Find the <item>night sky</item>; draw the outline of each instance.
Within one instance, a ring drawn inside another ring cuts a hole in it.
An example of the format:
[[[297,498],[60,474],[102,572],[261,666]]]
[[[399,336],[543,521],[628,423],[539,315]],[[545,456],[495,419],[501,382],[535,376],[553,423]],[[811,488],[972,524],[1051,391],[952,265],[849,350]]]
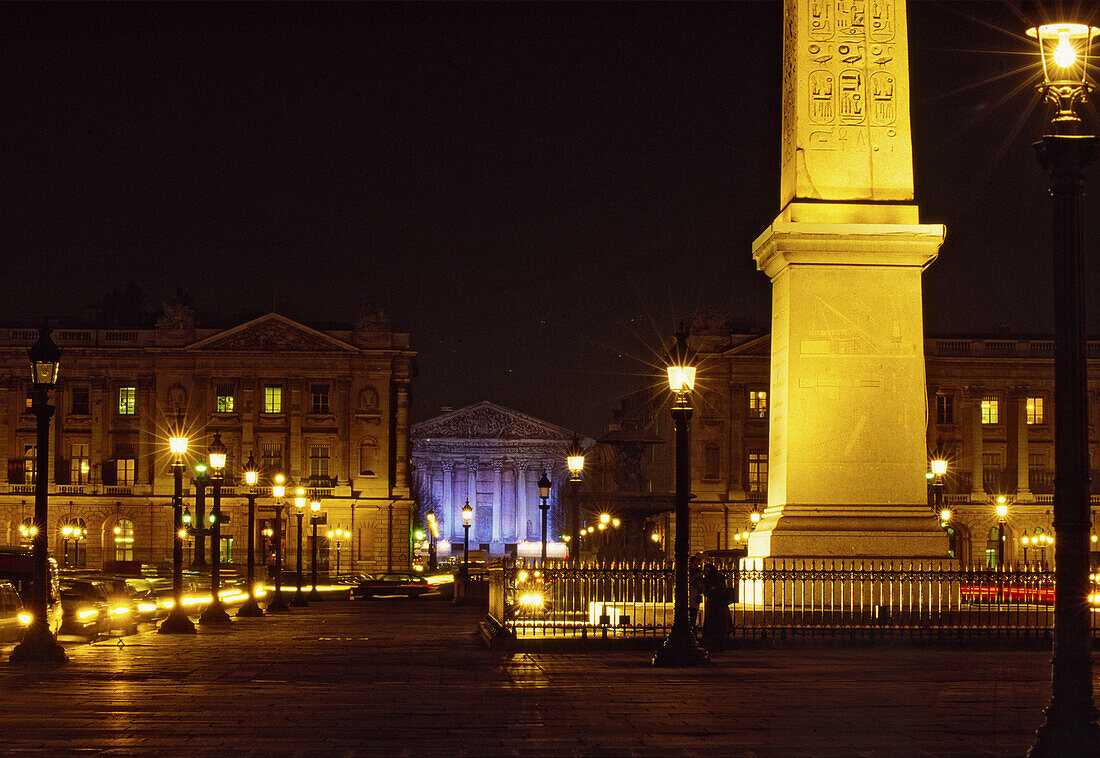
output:
[[[413,420],[486,398],[597,437],[620,395],[641,386],[661,340],[696,309],[716,307],[746,328],[764,328],[770,314],[770,285],[751,260],[751,243],[778,214],[781,20],[780,2],[718,4],[106,5],[10,4],[0,7],[0,83],[3,92],[2,203],[3,288],[0,316],[6,324],[34,326],[44,316],[64,321],[109,292],[137,283],[151,309],[182,288],[200,311],[229,318],[272,310],[314,324],[353,321],[361,304],[383,307],[420,353]],[[915,2],[908,4],[916,187],[922,222],[947,224],[947,241],[925,278],[926,329],[931,333],[991,333],[1004,322],[1016,333],[1041,334],[1051,331],[1050,201],[1030,143],[1041,133],[1036,62],[1021,33],[1043,12],[1009,3]],[[1091,286],[1090,330],[1100,331],[1100,299]],[[1092,227],[1100,223],[1099,190],[1089,199]],[[1090,256],[1089,281],[1098,281],[1100,266]]]

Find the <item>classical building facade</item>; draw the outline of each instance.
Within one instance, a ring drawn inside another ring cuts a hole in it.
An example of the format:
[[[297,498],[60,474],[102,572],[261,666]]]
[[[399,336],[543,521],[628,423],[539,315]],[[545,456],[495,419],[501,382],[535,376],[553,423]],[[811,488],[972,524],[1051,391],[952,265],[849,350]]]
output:
[[[950,534],[952,555],[964,566],[989,566],[1002,559],[1007,563],[1053,561],[1052,543],[1036,537],[1052,536],[1053,446],[1053,341],[1023,337],[958,337],[928,337],[924,344],[927,388],[926,435],[928,458],[943,456],[949,464],[945,479],[946,503],[952,515],[943,528]],[[731,334],[707,328],[694,330],[690,343],[700,353],[692,425],[692,550],[740,549],[743,535],[753,529],[751,515],[768,502],[769,338],[766,334]],[[667,398],[640,396],[625,404],[621,414],[667,442],[646,447],[655,491],[672,490],[673,450]],[[1100,457],[1096,424],[1100,423],[1100,393],[1089,393],[1090,447],[1094,509],[1100,506]],[[1089,385],[1100,383],[1100,342],[1088,342]],[[1002,523],[996,512],[997,499],[1009,507]],[[653,525],[665,542],[667,529],[658,518]],[[929,487],[929,519],[934,518]]]
[[[565,549],[559,538],[566,531],[563,515],[563,485],[568,476],[565,466],[565,452],[574,438],[574,432],[519,412],[485,401],[414,424],[410,431],[412,459],[419,512],[434,514],[440,529],[439,555],[462,554],[464,538],[462,510],[467,501],[474,511],[470,534],[470,549],[486,551],[489,556],[539,554],[542,538],[540,500],[537,484],[544,472],[552,482],[549,504],[548,553],[562,556]],[[581,444],[590,445],[592,440],[583,440]]]
[[[261,469],[256,543],[264,556],[273,552],[271,476],[279,471],[319,501],[328,523],[319,532],[339,526],[352,534],[340,547],[346,568],[385,570],[409,565],[408,405],[416,358],[407,334],[393,331],[384,313],[364,311],[352,328],[320,331],[272,313],[226,329],[197,327],[190,308],[168,305],[154,328],[56,328],[51,335],[63,351],[58,385],[50,395],[56,411],[50,425],[49,545],[59,562],[94,567],[123,562],[162,564],[171,561],[173,482],[168,440],[180,413],[190,442],[184,504],[195,510],[195,464],[202,460],[215,432],[229,449],[221,508],[230,518],[222,527],[222,560],[243,565],[247,540],[246,497],[240,470],[251,454]],[[0,534],[8,545],[30,542],[22,529],[32,514],[35,467],[35,420],[29,410],[27,348],[38,337],[35,329],[1,329],[0,340],[0,450],[9,464],[0,470]],[[281,536],[285,547],[297,543],[293,513]],[[322,536],[317,547],[323,564],[338,547]],[[82,540],[62,530],[67,525],[81,527]],[[211,490],[207,487],[206,508],[211,509]],[[295,551],[283,551],[292,566]],[[289,487],[283,504],[293,499]]]

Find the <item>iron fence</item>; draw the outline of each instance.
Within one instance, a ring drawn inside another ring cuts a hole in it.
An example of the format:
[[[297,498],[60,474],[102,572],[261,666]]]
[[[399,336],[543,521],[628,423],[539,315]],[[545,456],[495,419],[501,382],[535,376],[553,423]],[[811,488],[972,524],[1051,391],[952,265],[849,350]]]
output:
[[[731,591],[725,599],[733,619],[733,636],[743,638],[823,637],[996,638],[1047,639],[1053,632],[1054,572],[1046,569],[1018,567],[1003,570],[945,569],[933,564],[797,560],[775,562],[764,568],[748,568],[738,565],[719,566]],[[489,570],[489,613],[513,638],[556,637],[664,637],[672,625],[674,574],[671,564],[577,564],[556,560],[540,561],[519,559],[500,562]],[[1100,638],[1100,590],[1082,602],[1093,603],[1092,636]],[[701,625],[707,609],[704,601],[699,613]]]

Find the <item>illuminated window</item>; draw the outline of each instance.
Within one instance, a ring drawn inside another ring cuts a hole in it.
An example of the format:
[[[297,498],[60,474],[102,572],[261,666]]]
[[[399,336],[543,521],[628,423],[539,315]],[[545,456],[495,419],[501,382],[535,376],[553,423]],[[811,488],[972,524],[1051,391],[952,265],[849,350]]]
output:
[[[133,557],[134,529],[133,522],[127,519],[120,519],[113,528],[114,558],[115,561],[133,561]]]
[[[747,458],[748,464],[746,486],[746,491],[751,492],[767,492],[768,464],[768,455],[766,451],[749,451]]]
[[[82,416],[90,415],[90,388],[85,385],[78,385],[72,387],[70,391],[70,414]]]
[[[703,453],[703,480],[718,480],[720,476],[720,446],[715,443],[709,443],[704,446]]]
[[[267,472],[269,476],[283,471],[282,443],[264,443],[261,445],[262,455],[262,461],[263,469]]]
[[[1027,397],[1026,402],[1027,425],[1040,425],[1044,424],[1044,406],[1042,397]]]
[[[315,414],[325,414],[330,413],[329,385],[320,385],[316,384],[311,386],[311,412]]]
[[[264,413],[271,414],[275,414],[282,413],[282,389],[280,385],[264,385]]]
[[[87,443],[72,443],[70,447],[70,484],[83,484],[90,482],[90,463],[88,455],[88,449],[89,447]]]
[[[37,450],[35,445],[24,444],[23,449],[23,465],[24,483],[34,485],[35,481]]]
[[[992,527],[987,534],[986,553],[986,568],[998,568],[998,558],[1000,547],[1000,541],[998,527]]]
[[[938,424],[954,424],[954,395],[949,395],[937,394],[936,399],[936,415]]]
[[[999,400],[997,396],[984,396],[981,402],[981,420],[982,424],[988,424],[992,425],[999,424]]]
[[[749,414],[751,418],[767,418],[767,391],[763,390],[749,390]]]
[[[218,384],[216,391],[216,413],[233,413],[235,410],[235,402],[234,385],[230,384]]]
[[[329,445],[310,445],[310,478],[325,478],[329,477],[330,463],[330,449]]]
[[[120,486],[131,486],[135,483],[136,461],[134,458],[116,458],[116,483]]]
[[[134,415],[136,412],[136,388],[132,386],[118,387],[118,411],[119,415]]]

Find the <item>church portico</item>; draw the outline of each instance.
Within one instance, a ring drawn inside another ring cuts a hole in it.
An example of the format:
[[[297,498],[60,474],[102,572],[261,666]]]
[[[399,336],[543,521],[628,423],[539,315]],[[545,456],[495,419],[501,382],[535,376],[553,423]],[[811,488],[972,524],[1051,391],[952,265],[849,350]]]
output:
[[[462,510],[468,501],[474,513],[470,531],[470,548],[487,550],[490,556],[524,553],[523,545],[541,543],[541,510],[537,484],[544,472],[553,483],[549,504],[548,543],[552,543],[551,555],[565,553],[559,537],[565,532],[563,486],[568,474],[564,467],[565,451],[575,435],[568,430],[485,401],[420,423],[411,428],[412,451],[418,507],[421,513],[434,513],[442,534],[450,540],[453,554],[461,554],[464,536]]]

